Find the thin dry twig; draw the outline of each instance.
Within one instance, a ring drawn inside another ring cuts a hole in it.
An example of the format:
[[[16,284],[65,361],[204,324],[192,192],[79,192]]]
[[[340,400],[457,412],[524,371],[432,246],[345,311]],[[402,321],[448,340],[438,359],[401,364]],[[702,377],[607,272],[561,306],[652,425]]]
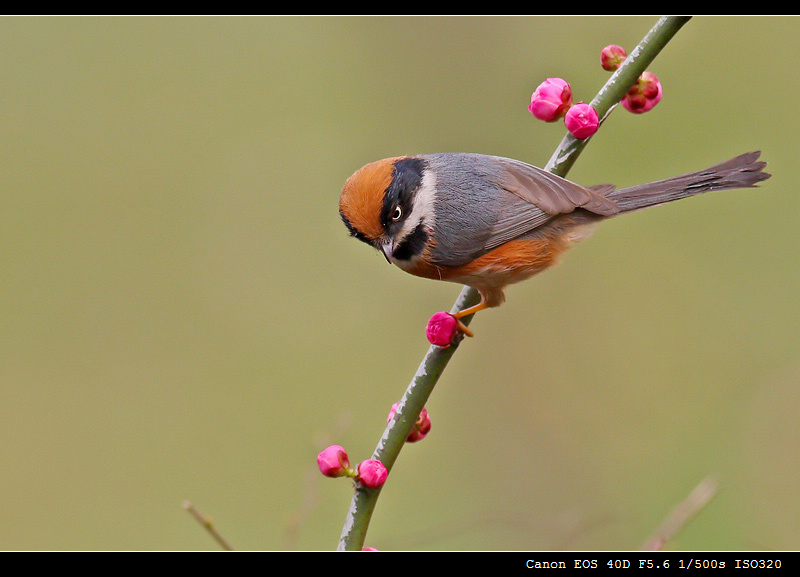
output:
[[[232,551],[234,550],[228,542],[214,527],[211,518],[204,516],[193,504],[186,500],[183,505],[183,506],[206,530],[217,542],[225,551]]]
[[[691,492],[669,515],[658,529],[651,536],[642,548],[644,550],[658,550],[689,522],[695,516],[705,507],[717,492],[719,484],[713,477],[707,477],[696,486]]]

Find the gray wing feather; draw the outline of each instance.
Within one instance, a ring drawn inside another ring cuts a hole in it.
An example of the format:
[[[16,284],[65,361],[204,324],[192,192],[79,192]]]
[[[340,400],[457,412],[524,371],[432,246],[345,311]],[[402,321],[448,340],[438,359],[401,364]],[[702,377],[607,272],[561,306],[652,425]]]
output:
[[[497,218],[485,243],[485,253],[505,243],[542,226],[554,218],[552,216],[540,208],[516,195],[502,191],[504,197],[501,203],[501,207],[497,214]]]
[[[607,193],[614,188],[611,184],[593,188],[583,187],[531,165],[510,159],[498,158],[498,162],[504,167],[506,176],[505,189],[526,201],[535,205],[550,215],[557,215],[571,212],[576,208],[581,208],[602,216],[612,216],[620,211],[619,206],[600,193]]]
[[[437,237],[432,256],[436,263],[445,266],[460,266],[509,241],[528,233],[546,224],[558,215],[568,213],[579,208],[604,216],[610,216],[619,212],[619,206],[602,195],[613,189],[610,185],[593,188],[585,188],[525,163],[505,158],[474,154],[444,154],[423,155],[436,171],[438,192],[436,211]]]

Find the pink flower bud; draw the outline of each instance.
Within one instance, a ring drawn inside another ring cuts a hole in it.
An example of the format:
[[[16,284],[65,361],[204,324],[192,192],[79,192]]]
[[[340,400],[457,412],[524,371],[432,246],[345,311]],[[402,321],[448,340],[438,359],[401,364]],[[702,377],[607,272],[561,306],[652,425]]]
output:
[[[388,476],[388,471],[381,461],[374,459],[369,459],[361,462],[358,466],[358,478],[362,485],[368,488],[373,489],[381,487],[385,482]]]
[[[622,103],[623,107],[629,111],[635,113],[640,113],[646,111],[643,109],[647,106],[648,100],[644,95],[638,92],[628,94],[623,98]]]
[[[411,443],[421,441],[427,435],[431,428],[431,422],[427,410],[423,407],[418,418],[415,423],[413,429],[406,439],[406,442]],[[389,415],[387,419],[387,423],[391,421],[396,411],[398,403],[392,405]]]
[[[657,77],[651,72],[646,71],[639,77],[639,83],[641,86],[641,92],[649,99],[653,99],[657,97],[660,90],[660,83]]]
[[[604,69],[608,71],[614,71],[620,66],[627,56],[626,51],[621,47],[617,45],[607,45],[601,52],[601,64]]]
[[[376,552],[380,551],[378,549],[373,547],[368,547],[366,546],[362,548],[363,553],[364,552]]]
[[[330,477],[334,477],[349,476],[352,472],[350,468],[349,458],[345,450],[340,445],[331,445],[318,454],[317,461],[318,466],[323,475]]]
[[[426,329],[426,335],[430,343],[434,345],[446,348],[452,343],[453,339],[458,331],[458,321],[453,315],[447,312],[440,311],[434,314],[429,320]]]
[[[414,428],[405,441],[411,443],[420,441],[425,438],[431,429],[431,422],[427,410],[423,408],[418,419],[415,423]]]
[[[640,77],[634,85],[630,88],[621,102],[624,108],[629,111],[637,114],[646,112],[650,110],[660,102],[663,94],[662,87],[657,77],[653,74],[646,71]]]
[[[595,110],[589,105],[581,102],[571,107],[565,117],[565,124],[567,129],[574,137],[582,140],[589,137],[597,131],[599,124],[598,116]]]
[[[553,122],[563,117],[572,104],[572,93],[570,85],[562,79],[558,78],[549,78],[540,84],[531,96],[531,102],[528,108],[531,113],[538,119],[548,122]]]

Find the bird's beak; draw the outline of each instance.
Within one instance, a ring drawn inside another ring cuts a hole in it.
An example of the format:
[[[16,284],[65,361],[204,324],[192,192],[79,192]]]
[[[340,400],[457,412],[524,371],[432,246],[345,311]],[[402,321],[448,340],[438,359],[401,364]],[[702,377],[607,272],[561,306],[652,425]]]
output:
[[[393,243],[390,241],[384,241],[381,245],[381,249],[388,263],[392,264],[391,257],[393,250]]]

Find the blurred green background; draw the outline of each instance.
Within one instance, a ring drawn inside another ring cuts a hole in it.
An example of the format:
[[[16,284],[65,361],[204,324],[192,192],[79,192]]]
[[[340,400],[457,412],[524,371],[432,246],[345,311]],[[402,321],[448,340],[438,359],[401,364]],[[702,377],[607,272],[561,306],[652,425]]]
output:
[[[451,307],[461,287],[408,276],[347,235],[337,213],[343,181],[362,164],[387,156],[439,151],[470,151],[513,157],[543,166],[564,134],[563,125],[538,122],[526,111],[531,92],[548,75],[569,80],[576,100],[590,100],[610,75],[599,67],[599,50],[611,42],[633,49],[657,18],[87,17],[0,18],[0,469],[0,549],[218,549],[181,505],[187,499],[211,518],[236,549],[335,549],[353,490],[348,481],[324,479],[316,470],[315,455],[328,443],[343,444],[354,462],[368,457],[428,346],[423,331],[430,313]],[[633,185],[704,167],[748,150],[761,149],[774,177],[755,190],[711,194],[609,221],[551,271],[510,289],[505,306],[480,314],[428,403],[434,429],[425,442],[405,447],[378,504],[366,542],[381,549],[636,549],[701,479],[714,474],[721,488],[709,505],[667,546],[673,549],[797,549],[800,512],[800,382],[798,290],[798,163],[800,21],[794,18],[697,18],[687,24],[650,67],[664,85],[665,98],[652,112],[638,117],[617,108],[568,175],[581,184]]]

